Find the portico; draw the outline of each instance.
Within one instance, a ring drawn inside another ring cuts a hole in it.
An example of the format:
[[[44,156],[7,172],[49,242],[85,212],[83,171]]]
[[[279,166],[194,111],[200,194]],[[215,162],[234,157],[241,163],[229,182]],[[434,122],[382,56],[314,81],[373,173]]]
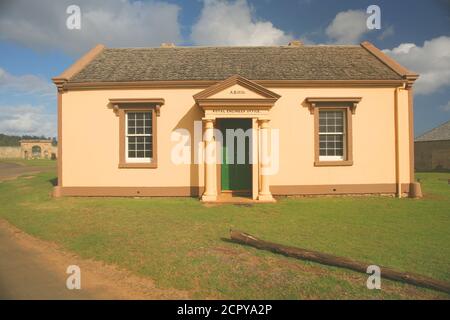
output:
[[[275,201],[270,191],[270,168],[272,157],[277,155],[272,154],[271,141],[270,119],[269,112],[280,96],[253,82],[237,75],[229,78],[193,96],[195,101],[203,110],[204,114],[203,121],[204,133],[203,138],[204,144],[205,190],[202,196],[202,201],[209,202],[217,201],[220,193],[240,193],[248,195],[254,200],[269,202]],[[240,155],[236,154],[240,147],[243,143],[244,163],[236,164],[234,160],[238,159]],[[227,181],[231,179],[244,180],[248,175],[250,179],[250,191],[245,181]],[[229,130],[234,130],[237,135],[229,135]],[[230,142],[233,144],[230,152],[226,151],[229,146]],[[239,138],[238,134],[243,134],[243,140]],[[238,146],[234,146],[236,138]],[[233,166],[229,169],[230,161]]]

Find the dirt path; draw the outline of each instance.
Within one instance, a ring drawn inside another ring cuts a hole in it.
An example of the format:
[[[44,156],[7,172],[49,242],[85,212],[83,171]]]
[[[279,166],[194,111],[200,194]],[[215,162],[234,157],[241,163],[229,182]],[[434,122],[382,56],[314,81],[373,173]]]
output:
[[[54,244],[40,240],[29,235],[14,227],[4,220],[0,220],[0,299],[185,299],[189,298],[187,292],[171,289],[161,289],[156,287],[152,280],[133,275],[127,271],[100,262],[83,259],[74,254],[67,252]],[[70,290],[66,288],[66,281],[68,276],[66,272],[68,265],[78,265],[81,270],[81,290]]]
[[[52,167],[47,167],[27,166],[11,162],[0,162],[0,181],[9,180],[14,179],[21,175],[26,174],[30,174],[47,171],[56,170]]]

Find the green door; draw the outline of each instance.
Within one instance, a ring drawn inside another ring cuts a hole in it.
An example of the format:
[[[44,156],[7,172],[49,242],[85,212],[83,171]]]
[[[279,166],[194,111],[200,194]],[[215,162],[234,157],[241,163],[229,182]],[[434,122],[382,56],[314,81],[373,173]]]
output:
[[[221,189],[224,191],[251,191],[252,183],[252,167],[250,161],[250,139],[247,134],[244,139],[239,139],[234,135],[228,139],[233,139],[234,143],[231,141],[227,141],[227,130],[228,129],[234,130],[241,129],[245,132],[252,127],[251,119],[220,119],[220,127],[223,137],[221,175]],[[238,143],[241,141],[245,141],[245,146],[238,147]],[[243,152],[245,153],[239,157],[238,152]]]

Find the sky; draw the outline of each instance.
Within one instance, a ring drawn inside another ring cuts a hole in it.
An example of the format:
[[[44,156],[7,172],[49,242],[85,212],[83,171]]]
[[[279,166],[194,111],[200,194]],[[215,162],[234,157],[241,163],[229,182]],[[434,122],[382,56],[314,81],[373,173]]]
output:
[[[153,47],[167,41],[186,46],[204,45],[285,45],[293,39],[299,39],[308,44],[356,44],[368,40],[409,69],[421,74],[414,87],[415,136],[417,136],[450,119],[450,0],[398,0],[394,1],[336,0],[169,0],[0,0],[0,133],[20,135],[43,135],[49,137],[57,136],[56,89],[50,80],[72,64],[80,56],[98,43],[102,43],[109,47]],[[378,5],[381,11],[381,29],[369,30],[365,24],[368,17],[367,8],[371,5]],[[66,22],[70,15],[66,11],[70,5],[77,5],[81,12],[81,29],[67,29]]]

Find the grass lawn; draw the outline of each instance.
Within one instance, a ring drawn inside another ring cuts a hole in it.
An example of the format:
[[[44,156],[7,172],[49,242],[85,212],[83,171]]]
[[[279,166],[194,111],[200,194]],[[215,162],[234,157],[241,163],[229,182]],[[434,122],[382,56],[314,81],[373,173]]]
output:
[[[366,284],[367,275],[289,258],[228,242],[229,229],[234,228],[251,233],[265,240],[306,248],[417,273],[450,282],[450,186],[447,182],[450,173],[418,173],[425,195],[424,199],[400,199],[385,197],[321,197],[280,199],[277,204],[204,206],[195,198],[50,198],[51,180],[55,178],[55,172],[47,173],[0,183],[0,216],[30,234],[56,243],[82,256],[118,265],[138,274],[152,278],[159,287],[169,287],[189,291],[193,298],[256,299],[305,299],[312,298],[335,299],[369,299],[450,298],[446,294],[382,279],[382,290],[367,290]],[[35,165],[32,160],[25,165]]]
[[[50,168],[55,167],[56,169],[57,162],[56,160],[46,159],[32,159],[28,160],[21,158],[12,158],[10,159],[0,159],[0,162],[7,163],[15,163],[20,165],[38,167],[48,167]]]

